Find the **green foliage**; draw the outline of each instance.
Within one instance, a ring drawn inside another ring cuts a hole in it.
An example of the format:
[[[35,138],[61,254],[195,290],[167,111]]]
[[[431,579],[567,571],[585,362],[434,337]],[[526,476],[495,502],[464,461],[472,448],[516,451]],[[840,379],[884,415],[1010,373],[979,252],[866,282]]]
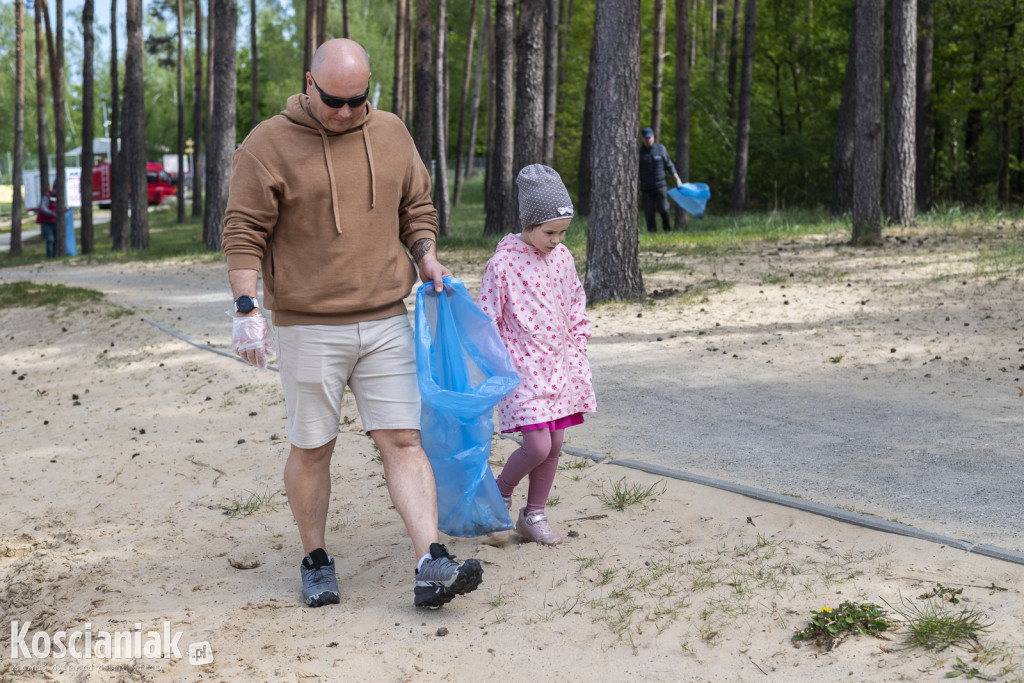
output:
[[[838,637],[853,632],[863,634],[876,635],[889,629],[889,624],[880,608],[872,603],[843,602],[836,609],[826,606],[812,613],[811,623],[792,637],[794,641],[813,641],[823,645],[829,645]]]
[[[804,0],[766,0],[757,6],[747,209],[755,210],[826,206],[830,195],[832,144],[848,55],[854,0],[809,3]],[[971,204],[1003,200],[1006,186],[1019,197],[1021,178],[1019,161],[1020,132],[1015,125],[1024,96],[1021,70],[1024,34],[1019,8],[1010,0],[977,0],[966,13],[960,3],[934,3],[935,50],[932,94],[933,150],[933,196],[937,201]],[[728,61],[734,3],[726,3],[724,21],[713,31],[710,11],[690,12],[686,45],[676,45],[675,2],[667,3],[660,140],[676,156],[676,74],[681,57],[693,55],[689,79],[690,147],[689,179],[710,184],[714,198],[708,212],[721,214],[728,205],[734,160],[736,90],[729,96]],[[586,82],[596,3],[591,0],[562,11],[554,164],[573,193],[577,186]],[[260,0],[258,6],[258,119],[265,119],[282,110],[288,96],[301,90],[304,3],[298,0]],[[148,157],[154,159],[177,148],[176,65],[177,25],[171,1],[146,2],[145,107]],[[350,34],[370,51],[378,109],[391,110],[396,8],[392,2],[350,2]],[[469,2],[449,3],[449,160],[454,156],[468,37]],[[82,47],[79,6],[66,6],[65,35],[69,149],[81,143]],[[238,3],[237,141],[249,133],[252,51],[249,42],[249,2]],[[109,116],[109,16],[95,16],[96,137],[104,136],[104,106]],[[641,0],[640,121],[645,125],[651,121],[653,51],[652,0]],[[0,5],[0,111],[13,112],[13,2]],[[26,31],[26,168],[36,168],[35,79],[33,75],[34,31]],[[185,2],[185,128],[193,136],[194,4]],[[0,177],[9,174],[14,127],[0,127]],[[486,151],[487,84],[485,80],[475,152],[481,160]],[[341,5],[329,2],[326,36],[341,36]],[[49,102],[50,154],[54,151],[52,106]],[[25,25],[31,30],[33,16],[29,8]],[[484,8],[480,2],[476,20],[482,23]],[[998,183],[1009,168],[1010,182]],[[974,125],[976,144],[967,134]]]
[[[937,583],[931,591],[918,596],[919,599],[928,599],[934,597],[938,597],[943,600],[950,602],[952,604],[956,604],[960,602],[958,596],[963,594],[963,588],[954,589],[943,586],[941,583]]]

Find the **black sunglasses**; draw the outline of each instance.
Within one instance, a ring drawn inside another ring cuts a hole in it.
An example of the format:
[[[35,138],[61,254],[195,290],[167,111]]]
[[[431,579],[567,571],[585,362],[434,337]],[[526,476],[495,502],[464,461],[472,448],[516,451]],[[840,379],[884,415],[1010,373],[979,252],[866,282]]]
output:
[[[368,97],[369,91],[369,82],[365,92],[358,96],[347,98],[330,95],[323,91],[310,74],[310,77],[324,105],[330,108],[339,109],[346,105],[354,109],[364,104]]]

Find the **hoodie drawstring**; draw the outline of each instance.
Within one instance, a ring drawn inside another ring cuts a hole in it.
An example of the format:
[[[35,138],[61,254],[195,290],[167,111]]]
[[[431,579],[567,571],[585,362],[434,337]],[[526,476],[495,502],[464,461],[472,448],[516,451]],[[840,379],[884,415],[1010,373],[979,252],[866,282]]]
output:
[[[338,196],[329,139],[324,129],[318,128],[322,140],[327,167],[332,201],[332,206],[337,234],[342,234],[341,217],[342,213],[338,204]],[[370,174],[371,194],[371,210],[375,207],[376,194],[375,173],[371,144],[365,126],[360,126]]]
[[[371,209],[375,208],[375,172],[372,151],[369,137],[366,130],[365,124],[361,129],[369,167],[371,186]]]
[[[318,128],[323,143],[325,158],[327,166],[332,203],[332,208],[337,234],[342,234],[341,220],[341,212],[338,205],[338,200],[335,177],[329,140],[323,128]]]

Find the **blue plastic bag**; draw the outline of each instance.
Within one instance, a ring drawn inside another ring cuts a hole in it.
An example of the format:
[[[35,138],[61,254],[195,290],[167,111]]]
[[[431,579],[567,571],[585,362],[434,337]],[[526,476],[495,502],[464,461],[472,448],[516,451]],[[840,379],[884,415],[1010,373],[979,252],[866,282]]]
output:
[[[498,402],[519,384],[519,376],[492,320],[478,308],[462,282],[454,278],[444,277],[445,289],[438,295],[430,281],[417,289],[415,323],[417,373],[422,402],[421,417],[421,438],[436,479],[439,530],[451,536],[468,538],[513,528],[512,522],[502,500],[488,462],[493,431],[493,411]]]
[[[689,213],[700,219],[704,214],[707,200],[710,198],[710,191],[709,186],[703,183],[684,183],[679,187],[668,190],[669,196],[681,207]]]

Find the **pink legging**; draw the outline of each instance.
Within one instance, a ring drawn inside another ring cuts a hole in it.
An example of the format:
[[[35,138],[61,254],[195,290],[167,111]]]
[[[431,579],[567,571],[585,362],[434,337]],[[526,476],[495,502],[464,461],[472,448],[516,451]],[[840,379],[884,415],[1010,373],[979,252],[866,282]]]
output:
[[[499,491],[503,497],[509,497],[523,478],[529,475],[529,484],[526,508],[526,512],[532,512],[544,509],[557,469],[564,434],[564,430],[538,429],[522,432],[523,442],[522,446],[511,454],[497,480]]]

